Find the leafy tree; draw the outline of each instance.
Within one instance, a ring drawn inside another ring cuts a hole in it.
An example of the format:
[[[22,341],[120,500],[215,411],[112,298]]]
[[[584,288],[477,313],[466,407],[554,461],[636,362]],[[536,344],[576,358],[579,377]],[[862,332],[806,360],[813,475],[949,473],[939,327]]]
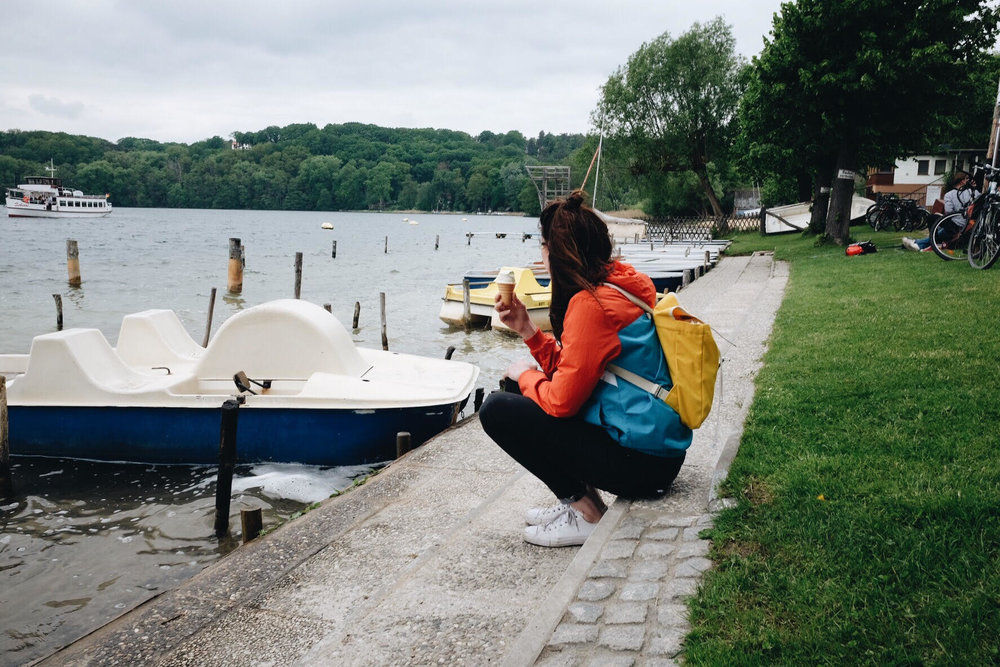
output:
[[[896,158],[922,149],[948,125],[946,120],[962,110],[962,97],[949,91],[970,90],[969,65],[996,41],[998,10],[979,0],[800,0],[782,5],[782,13],[773,20],[772,37],[755,63],[753,96],[747,100],[746,130],[764,151],[774,147],[801,172],[803,159],[812,163],[812,172],[832,185],[824,233],[839,245],[848,241],[851,198],[855,188],[855,172],[864,165],[892,163]]]
[[[735,54],[735,41],[730,28],[720,16],[705,25],[697,24],[674,41],[667,32],[639,48],[609,79],[602,89],[602,97],[591,118],[596,127],[602,127],[612,151],[620,157],[630,156],[630,169],[637,175],[662,175],[669,172],[692,171],[696,176],[714,214],[721,218],[723,211],[709,174],[709,163],[725,157],[730,143],[729,126],[735,114],[741,93],[740,71],[744,62]]]

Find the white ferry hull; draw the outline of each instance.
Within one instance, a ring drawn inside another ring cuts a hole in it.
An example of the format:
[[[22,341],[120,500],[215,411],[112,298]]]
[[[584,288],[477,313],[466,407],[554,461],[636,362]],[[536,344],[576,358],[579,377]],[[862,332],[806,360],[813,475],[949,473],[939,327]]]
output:
[[[43,204],[31,204],[18,200],[14,200],[7,198],[6,203],[8,217],[68,218],[96,218],[108,216],[113,209],[109,202],[104,208],[82,209],[66,209],[56,206],[48,207]]]

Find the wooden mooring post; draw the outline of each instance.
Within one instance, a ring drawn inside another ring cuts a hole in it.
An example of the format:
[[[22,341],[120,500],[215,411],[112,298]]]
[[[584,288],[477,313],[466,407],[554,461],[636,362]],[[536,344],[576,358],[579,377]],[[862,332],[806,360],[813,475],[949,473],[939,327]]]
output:
[[[210,337],[214,312],[217,288],[211,288],[210,301],[208,309],[205,333],[202,346],[207,347]]]
[[[0,374],[0,498],[9,498],[13,496],[13,487],[9,454],[9,425],[6,386],[6,377]]]
[[[463,314],[462,318],[464,326],[468,326],[471,322],[471,290],[469,278],[463,278]]]
[[[242,540],[244,544],[258,537],[262,529],[262,511],[260,507],[253,509],[241,509],[241,516]]]
[[[56,305],[57,315],[56,321],[57,331],[61,331],[63,328],[63,312],[62,299],[60,294],[52,294]]]
[[[354,310],[352,327],[356,331],[359,327],[360,304],[357,300],[355,303]]]
[[[389,347],[388,345],[386,321],[386,310],[385,293],[380,291],[380,312],[381,330],[382,346],[384,351],[388,351]]]
[[[295,276],[294,299],[300,299],[301,293],[302,267],[302,252],[296,252],[295,259]]]
[[[435,238],[435,242],[434,249],[437,250],[439,249],[439,235],[436,235]]]
[[[411,450],[411,436],[410,432],[399,432],[397,435],[397,448],[396,457],[400,458]]]
[[[80,269],[78,244],[76,240],[67,239],[66,243],[67,259],[68,281],[69,285],[75,287],[80,287],[82,283],[82,279]]]
[[[332,253],[331,257],[336,259],[337,253],[337,241],[333,239],[332,244]]]
[[[216,499],[215,536],[220,538],[229,533],[229,515],[232,487],[232,478],[237,456],[236,449],[236,444],[238,413],[238,403],[236,399],[228,399],[223,403],[221,411],[221,419],[219,461],[217,480]]]
[[[228,279],[227,288],[231,294],[240,294],[242,290],[243,278],[243,269],[244,267],[242,246],[239,238],[229,238],[229,247]]]

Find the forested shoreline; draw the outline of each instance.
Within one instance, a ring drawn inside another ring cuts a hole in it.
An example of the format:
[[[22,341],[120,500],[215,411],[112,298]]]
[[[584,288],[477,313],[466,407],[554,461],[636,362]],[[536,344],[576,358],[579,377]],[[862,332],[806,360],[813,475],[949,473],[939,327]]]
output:
[[[57,132],[8,130],[0,133],[0,183],[10,187],[33,175],[44,175],[51,158],[63,183],[88,193],[108,193],[115,206],[146,207],[284,210],[402,210],[540,213],[537,192],[525,170],[525,164],[570,164],[577,185],[596,148],[596,139],[580,134],[547,134],[527,138],[516,130],[502,134],[485,131],[474,137],[464,132],[440,129],[386,128],[362,123],[329,124],[321,128],[311,123],[269,127],[257,132],[234,132],[231,140],[215,137],[188,145],[130,137],[115,141]]]

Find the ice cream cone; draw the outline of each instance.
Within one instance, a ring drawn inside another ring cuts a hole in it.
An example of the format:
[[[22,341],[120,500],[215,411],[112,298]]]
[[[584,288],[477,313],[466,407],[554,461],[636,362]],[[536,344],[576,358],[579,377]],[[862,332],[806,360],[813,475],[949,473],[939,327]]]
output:
[[[507,272],[497,276],[495,281],[497,285],[501,298],[501,302],[506,306],[510,306],[512,302],[512,297],[515,285],[515,279],[512,272]]]

